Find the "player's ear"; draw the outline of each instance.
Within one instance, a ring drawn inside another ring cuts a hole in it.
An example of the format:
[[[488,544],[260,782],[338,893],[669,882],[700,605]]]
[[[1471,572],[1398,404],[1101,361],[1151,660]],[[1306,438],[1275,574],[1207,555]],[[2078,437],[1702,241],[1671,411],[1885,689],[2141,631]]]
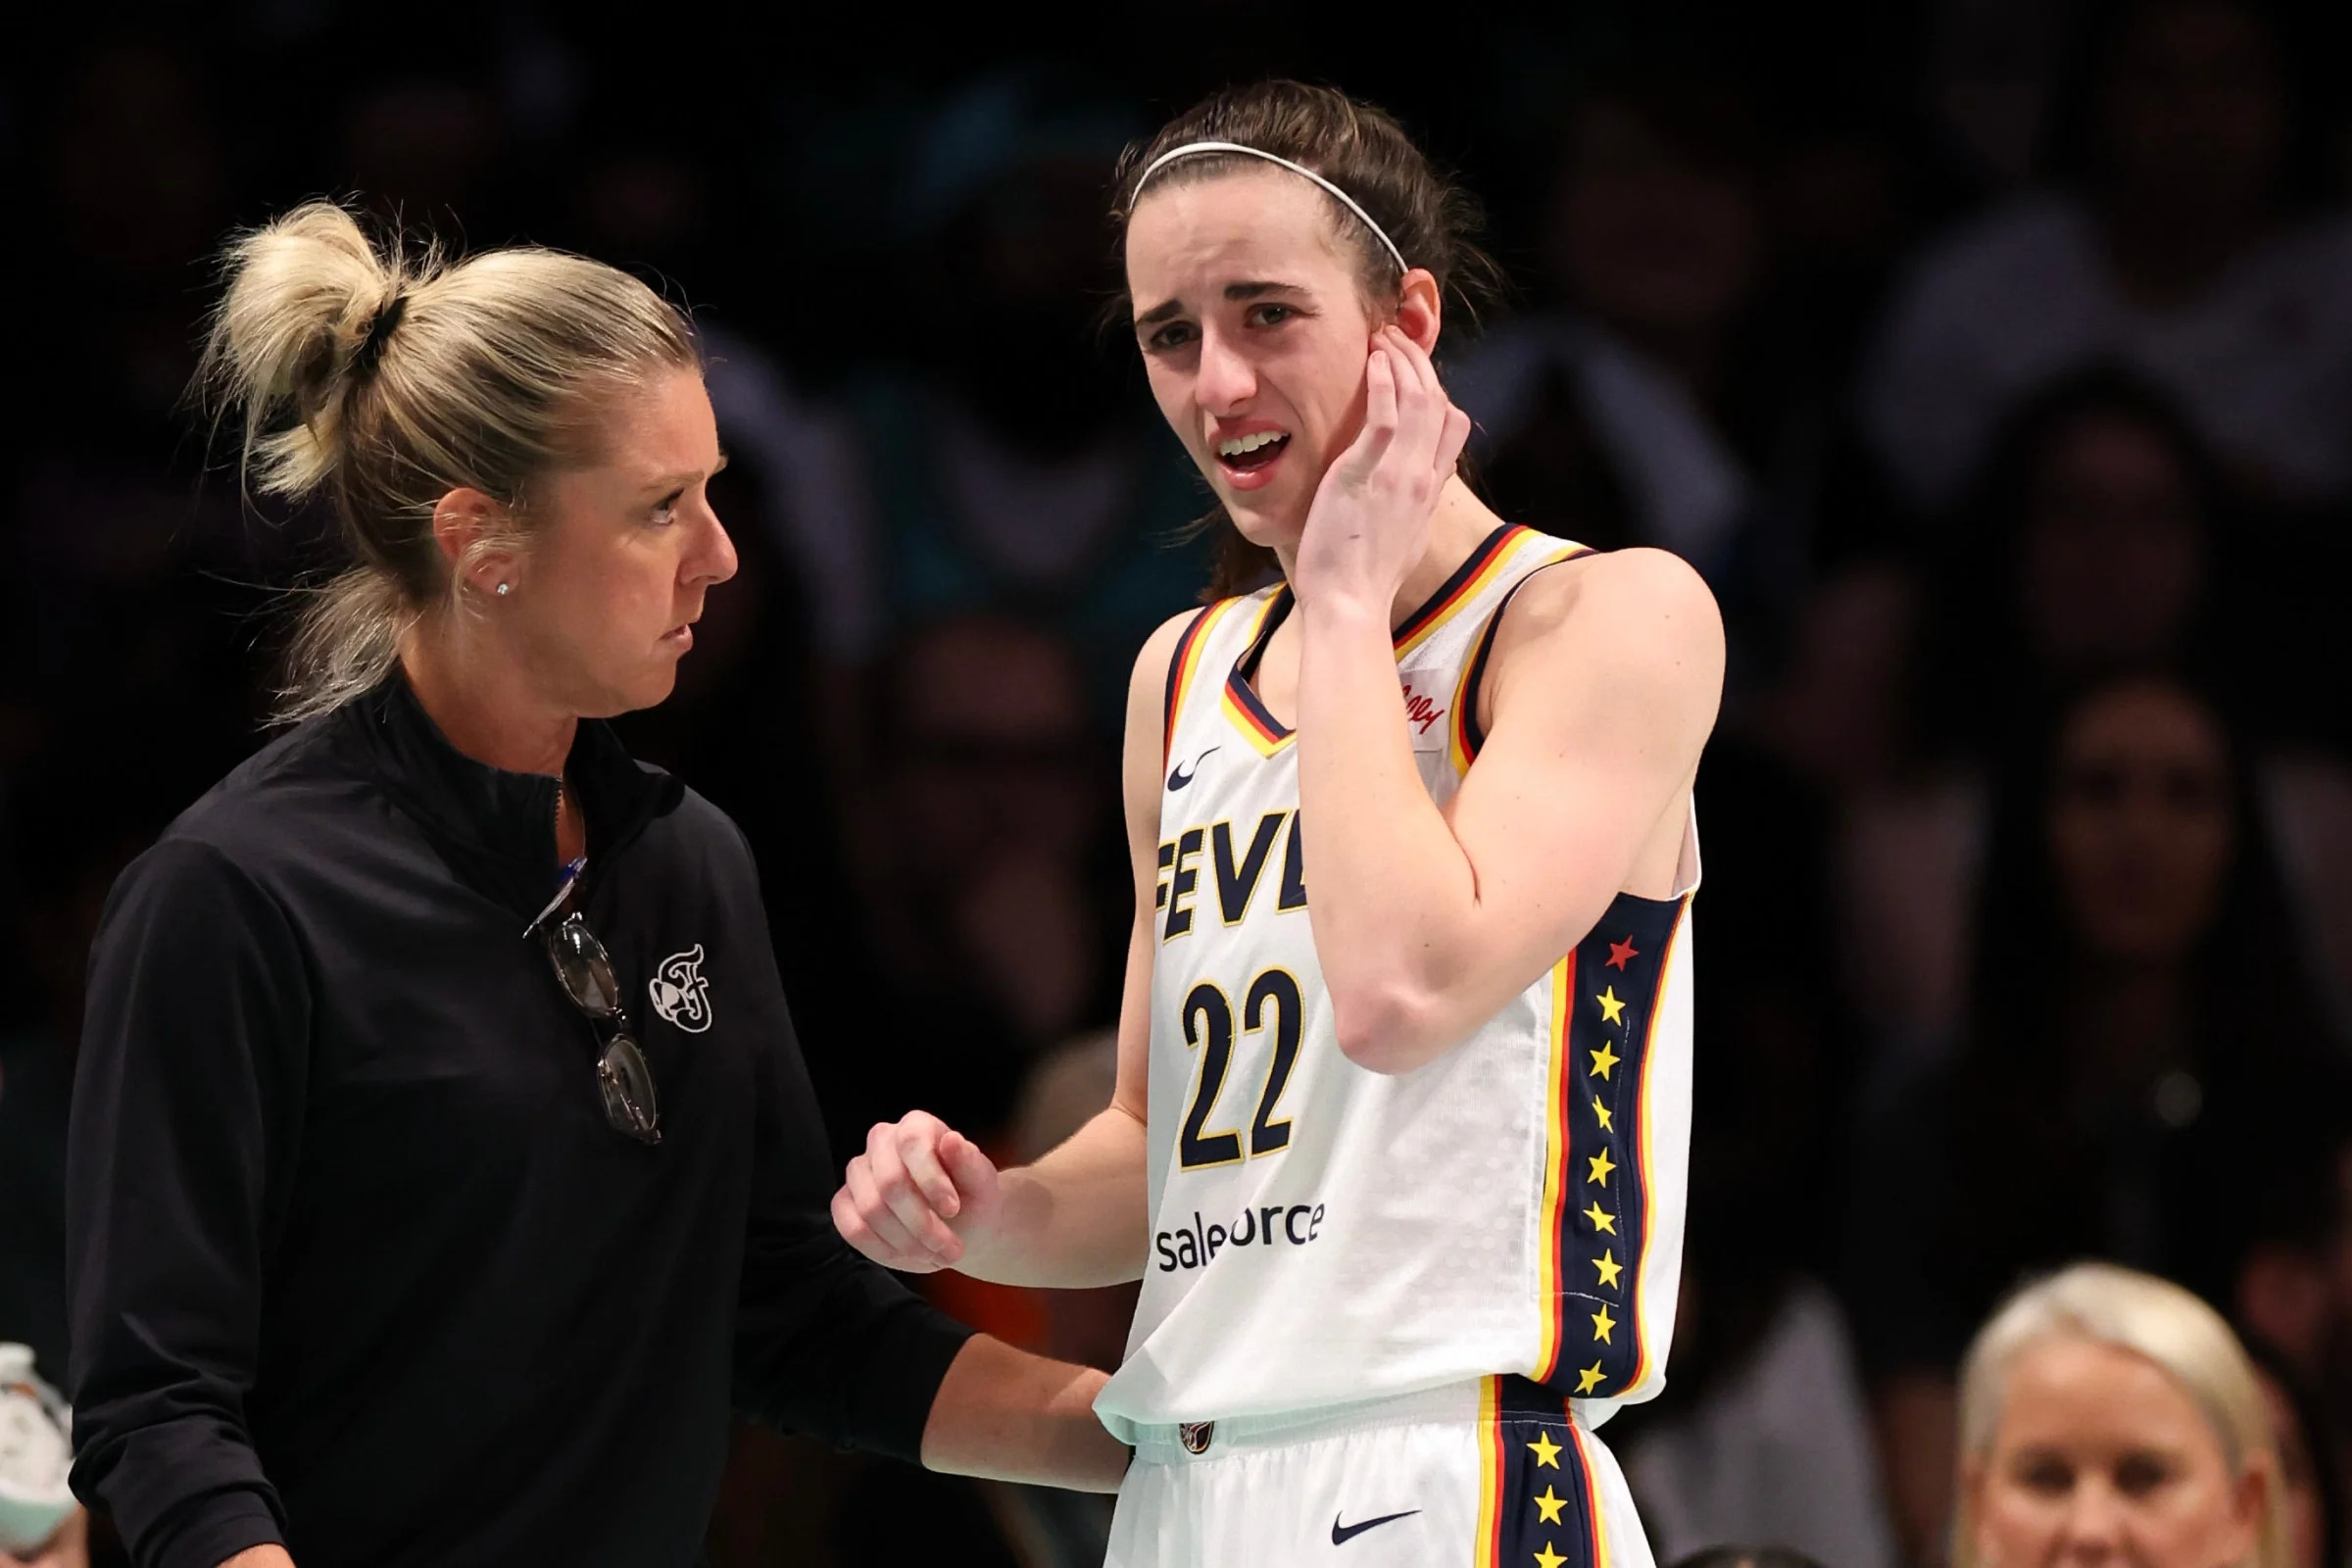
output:
[[[1399,286],[1396,324],[1425,354],[1434,353],[1442,324],[1442,292],[1433,274],[1426,269],[1415,268],[1406,272]]]

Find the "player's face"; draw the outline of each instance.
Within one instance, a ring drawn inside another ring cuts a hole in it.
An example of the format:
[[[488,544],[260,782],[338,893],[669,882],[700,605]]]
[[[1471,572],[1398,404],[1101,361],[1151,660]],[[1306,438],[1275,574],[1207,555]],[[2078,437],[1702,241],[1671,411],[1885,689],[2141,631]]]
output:
[[[1270,168],[1237,171],[1195,182],[1176,182],[1149,191],[1130,218],[1125,262],[1136,333],[1158,406],[1245,537],[1280,548],[1296,542],[1325,468],[1361,430],[1372,317],[1362,293],[1355,258],[1335,232],[1329,197],[1303,178]]]
[[[722,464],[710,403],[698,373],[675,369],[625,395],[615,408],[597,463],[551,474],[533,501],[540,514],[513,597],[492,612],[511,625],[536,688],[582,716],[605,716],[654,706],[669,696],[708,589],[735,574],[737,555],[706,493],[707,482]]]
[[[2114,1347],[2077,1339],[2051,1339],[2022,1350],[2009,1370],[2000,1419],[1989,1451],[1967,1471],[1978,1555],[1984,1568],[2202,1568],[2245,1560],[2254,1544],[2263,1506],[2265,1477],[2257,1472],[2232,1473],[2216,1433],[2187,1394],[2153,1362]]]

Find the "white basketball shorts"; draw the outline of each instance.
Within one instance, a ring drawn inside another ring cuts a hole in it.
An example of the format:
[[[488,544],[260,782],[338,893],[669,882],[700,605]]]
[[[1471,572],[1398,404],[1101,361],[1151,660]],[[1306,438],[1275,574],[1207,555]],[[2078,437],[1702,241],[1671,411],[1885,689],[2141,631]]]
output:
[[[1117,1504],[1105,1568],[1650,1568],[1652,1559],[1621,1472],[1599,1438],[1577,1425],[1566,1400],[1521,1378],[1494,1377],[1409,1396],[1302,1413],[1142,1429]]]

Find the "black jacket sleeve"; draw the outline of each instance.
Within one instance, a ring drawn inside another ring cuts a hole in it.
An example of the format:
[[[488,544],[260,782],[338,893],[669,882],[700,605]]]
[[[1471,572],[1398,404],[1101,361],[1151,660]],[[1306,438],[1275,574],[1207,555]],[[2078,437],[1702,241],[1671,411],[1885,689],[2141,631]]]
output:
[[[889,1273],[848,1248],[832,1224],[829,1205],[839,1178],[774,967],[766,924],[756,893],[749,904],[759,927],[752,943],[776,1018],[772,1048],[763,1054],[758,1159],[746,1243],[735,1349],[736,1400],[743,1409],[785,1429],[916,1462],[929,1411],[945,1373],[972,1331],[935,1311]]]
[[[283,1541],[281,1510],[244,1427],[244,1398],[254,1380],[265,1244],[302,1100],[309,997],[301,955],[279,906],[215,848],[169,839],[133,863],[114,889],[94,948],[69,1140],[68,1253],[76,1494],[111,1512],[139,1568],[210,1568],[245,1547]]]

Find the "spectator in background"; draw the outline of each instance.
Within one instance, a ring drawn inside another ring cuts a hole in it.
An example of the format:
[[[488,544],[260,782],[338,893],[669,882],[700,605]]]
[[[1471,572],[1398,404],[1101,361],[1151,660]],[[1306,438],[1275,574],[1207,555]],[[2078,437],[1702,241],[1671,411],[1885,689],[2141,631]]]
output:
[[[1968,1353],[1958,1416],[1957,1510],[1951,1533],[1952,1568],[2005,1568],[2024,1563],[2125,1561],[2146,1568],[2291,1568],[2290,1534],[2270,1419],[2254,1368],[2223,1320],[2203,1301],[2166,1281],[2109,1265],[2086,1262],[2035,1283],[2013,1296],[1979,1333]]]
[[[1128,894],[1118,858],[1115,778],[1089,726],[1084,670],[1068,644],[1049,629],[998,616],[963,613],[924,624],[889,655],[875,676],[871,720],[874,772],[868,786],[846,801],[845,836],[865,934],[865,972],[856,984],[831,988],[858,1013],[835,1020],[839,1038],[872,1040],[875,1049],[812,1063],[838,1142],[861,1151],[867,1129],[909,1109],[911,1087],[985,1142],[1007,1131],[1019,1086],[1038,1053],[1113,1015]]]
[[[2272,1429],[2285,1509],[2291,1568],[2341,1568],[2345,1561],[2343,1481],[2339,1466],[2340,1444],[2320,1397],[2285,1358],[2255,1338],[2240,1336],[2254,1365]]]
[[[1944,1512],[1954,1360],[1967,1325],[2023,1272],[2087,1253],[2161,1271],[2214,1300],[2226,1300],[2257,1228],[2240,1188],[2274,1165],[2291,1129],[2278,1109],[2343,1094],[2340,1056],[2311,984],[2254,804],[2247,762],[2211,705],[2172,678],[2127,675],[2096,684],[2067,705],[2000,798],[1980,902],[1967,1020],[1948,1054],[1905,1066],[1862,1135],[1849,1244],[1850,1298],[1871,1374],[1898,1519],[1915,1555]]]
[[[2260,493],[2288,501],[2344,500],[2352,488],[2352,225],[2310,207],[2308,173],[2299,164],[2310,126],[2290,89],[2291,43],[2261,0],[2118,0],[2096,8],[2072,122],[2061,122],[2057,186],[2013,200],[1953,233],[1928,253],[1897,302],[1857,389],[1857,416],[1900,495],[1930,515],[1952,507],[2009,408],[2045,379],[2091,360],[2121,358],[2177,395],[2238,478]]]
[[[2275,1413],[2300,1427],[2300,1443],[2281,1446],[2292,1484],[2300,1452],[2308,1456],[2314,1476],[2311,1511],[2326,1539],[2342,1544],[2346,1495],[2352,1493],[2352,1432],[2345,1423],[2352,1406],[2352,1102],[2325,1102],[2296,1106],[2280,1103],[2282,1118],[2309,1128],[2266,1172],[2249,1197],[2263,1227],[2235,1280],[2234,1314],[2273,1387]],[[2330,1548],[2328,1561],[2342,1563],[2341,1551]]]
[[[1791,344],[1773,342],[1757,303],[1768,262],[1759,187],[1764,172],[1760,122],[1736,83],[1685,75],[1632,76],[1585,97],[1571,112],[1544,221],[1544,257],[1554,307],[1501,325],[1449,372],[1449,390],[1479,427],[1473,444],[1496,510],[1515,520],[1603,548],[1639,543],[1671,549],[1705,574],[1734,617],[1772,607],[1789,588],[1811,501],[1808,476],[1817,407],[1801,383],[1806,363]]]
[[[2118,669],[2172,662],[2215,675],[2222,607],[2216,581],[2229,522],[2227,499],[2210,454],[2173,399],[2130,370],[2101,364],[2054,380],[2011,411],[1968,500],[1961,528],[1934,558],[1920,721],[1938,750],[1992,757],[2039,723],[2058,695]]]
[[[1099,210],[1114,158],[1135,126],[1128,109],[1032,72],[988,75],[945,102],[915,140],[899,208],[913,262],[895,306],[917,319],[910,364],[873,368],[844,393],[862,466],[847,514],[803,522],[840,535],[802,541],[833,644],[821,652],[847,664],[869,662],[890,637],[926,618],[965,611],[1011,611],[1053,626],[1077,651],[1095,717],[1114,725],[1132,655],[1158,622],[1193,601],[1206,571],[1201,551],[1177,547],[1186,525],[1205,509],[1206,496],[1156,420],[1131,369],[1104,351],[1095,324],[1101,302],[1113,286]]]
[[[1966,912],[1983,867],[1989,773],[2040,726],[2063,694],[2120,670],[2170,665],[2226,686],[2262,721],[2306,683],[2269,679],[2242,576],[2227,545],[2230,514],[2215,463],[2173,401],[2128,371],[2095,366],[2049,384],[2015,411],[1972,491],[1965,521],[1936,554],[1923,607],[1895,584],[1881,585],[1875,618],[1868,580],[1839,583],[1823,607],[1844,613],[1826,659],[1853,661],[1855,679],[1884,703],[1910,704],[1876,739],[1882,755],[1851,770],[1837,876],[1846,969],[1870,1024],[1899,1051],[1937,1041],[1956,1027],[1967,962]],[[2253,758],[2256,805],[2275,842],[2296,917],[2295,933],[2339,1027],[2352,1015],[2352,885],[2329,871],[2352,855],[2352,776],[2336,759],[2311,749],[2269,744]],[[1864,723],[1874,705],[1835,691],[1826,696],[1835,724]],[[1903,694],[1902,642],[1917,636],[1915,690]]]

